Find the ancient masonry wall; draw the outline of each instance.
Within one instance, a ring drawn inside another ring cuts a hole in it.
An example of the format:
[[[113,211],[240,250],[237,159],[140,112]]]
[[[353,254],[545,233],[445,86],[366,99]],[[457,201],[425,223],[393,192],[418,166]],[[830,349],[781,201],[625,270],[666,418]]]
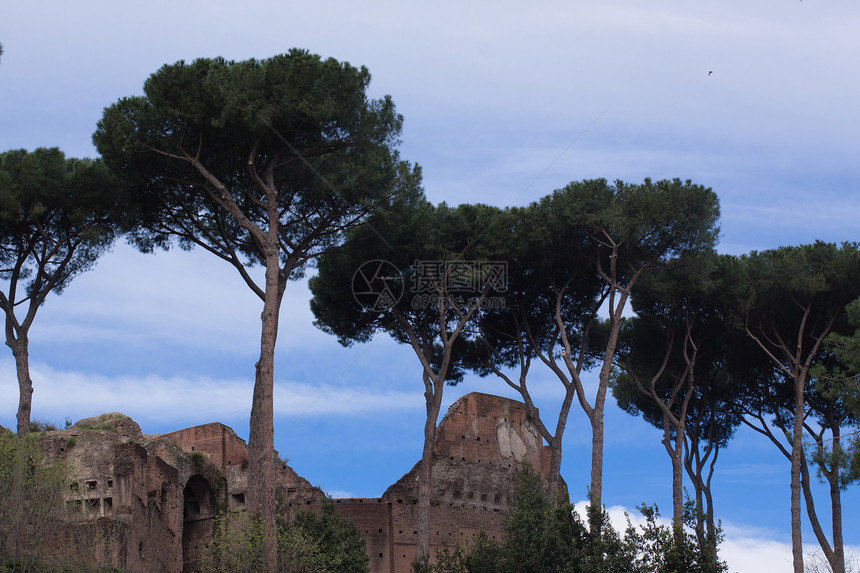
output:
[[[98,424],[112,429],[90,429],[87,424],[67,430],[48,433],[42,441],[43,451],[49,459],[63,460],[66,468],[67,480],[66,502],[70,512],[79,516],[77,522],[64,528],[55,541],[54,553],[79,562],[104,567],[120,567],[130,572],[164,571],[182,572],[182,524],[181,453],[173,444],[165,445],[175,453],[171,464],[144,447],[138,426],[128,417],[112,414],[100,417]]]
[[[71,430],[52,432],[44,443],[45,452],[56,459],[63,459],[71,477],[67,497],[70,507],[82,514],[83,520],[58,540],[58,547],[89,553],[89,561],[122,568],[131,573],[180,573],[200,570],[202,551],[212,535],[215,516],[226,509],[244,510],[247,491],[248,457],[246,443],[224,424],[211,423],[157,436],[145,436],[131,419],[116,413],[81,422]],[[473,392],[454,403],[439,424],[433,450],[431,514],[431,554],[442,547],[469,543],[475,533],[484,530],[491,539],[501,539],[503,516],[508,507],[517,471],[527,461],[545,477],[549,468],[549,452],[521,403],[509,399]],[[417,479],[419,463],[377,498],[335,499],[337,511],[353,519],[365,536],[372,573],[398,573],[411,571],[417,535]],[[278,459],[277,485],[283,499],[296,508],[319,511],[323,493]],[[116,431],[83,429],[107,424]]]
[[[515,474],[526,461],[544,476],[548,474],[550,454],[533,423],[528,420],[524,406],[513,400],[481,393],[470,393],[452,405],[439,425],[433,451],[431,514],[431,555],[444,546],[452,547],[469,543],[474,535],[483,529],[491,539],[502,539],[503,515],[507,509],[515,480]],[[417,480],[420,461],[379,498],[343,500],[335,500],[340,513],[354,519],[366,537],[372,573],[397,573],[409,571],[414,558],[417,539]]]

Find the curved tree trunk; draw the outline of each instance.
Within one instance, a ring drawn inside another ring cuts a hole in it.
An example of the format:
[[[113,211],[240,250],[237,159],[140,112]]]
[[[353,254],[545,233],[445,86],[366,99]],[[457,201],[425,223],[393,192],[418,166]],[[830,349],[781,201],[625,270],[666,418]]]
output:
[[[716,570],[718,564],[717,541],[717,533],[715,523],[713,500],[711,490],[711,482],[717,457],[719,452],[719,448],[715,449],[713,457],[710,462],[708,476],[704,483],[703,492],[705,496],[706,504],[706,518],[708,539],[709,557]]]
[[[555,433],[551,440],[547,440],[551,452],[548,479],[548,492],[549,498],[554,504],[561,497],[563,502],[569,502],[569,492],[563,487],[560,472],[562,457],[562,447],[563,437],[570,409],[575,393],[573,385],[566,386],[566,393],[560,409],[557,421]],[[535,415],[540,416],[535,407]]]
[[[842,529],[842,518],[841,491],[835,480],[831,480],[830,485],[832,519],[833,539],[834,558],[831,563],[834,573],[845,573],[846,568],[845,563],[843,534]]]
[[[552,503],[556,503],[560,497],[562,502],[569,502],[568,493],[561,483],[560,468],[562,456],[562,441],[560,437],[556,437],[548,444],[550,447],[550,464],[548,478],[548,486],[547,490],[549,498]]]
[[[17,429],[18,437],[22,439],[27,435],[30,426],[32,403],[33,385],[29,369],[29,360],[28,339],[26,335],[20,336],[16,339],[7,336],[6,344],[11,348],[15,360],[19,391],[19,402],[17,414]]]
[[[671,460],[672,476],[672,486],[673,520],[674,524],[680,526],[683,524],[683,511],[684,507],[683,492],[683,466],[682,459],[684,439],[684,433],[678,430],[673,440],[670,435],[671,423],[664,415],[664,435],[663,444]]]
[[[811,489],[809,472],[805,455],[801,458],[801,483],[808,519],[821,549],[830,566],[832,573],[845,573],[844,547],[843,545],[841,515],[841,493],[833,479],[828,476],[830,487],[833,532],[834,542],[832,548],[822,528],[815,509],[813,495]]]

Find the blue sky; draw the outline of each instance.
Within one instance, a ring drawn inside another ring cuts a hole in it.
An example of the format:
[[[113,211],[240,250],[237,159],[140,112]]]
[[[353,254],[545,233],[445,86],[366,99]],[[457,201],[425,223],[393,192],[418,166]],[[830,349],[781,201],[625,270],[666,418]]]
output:
[[[423,165],[426,194],[433,201],[490,203],[501,206],[526,204],[571,181],[595,177],[633,181],[677,177],[712,187],[720,197],[723,215],[720,251],[733,254],[806,242],[857,240],[860,227],[860,112],[857,107],[860,4],[846,0],[700,0],[521,2],[305,2],[248,1],[7,2],[0,16],[0,150],[58,145],[70,156],[94,156],[90,137],[104,107],[121,97],[140,93],[143,80],[163,64],[198,57],[263,58],[298,47],[370,68],[372,96],[391,95],[405,118],[401,155]],[[31,333],[35,417],[59,422],[109,411],[125,411],[152,434],[219,419],[247,437],[253,367],[258,352],[260,304],[231,268],[201,252],[142,255],[122,243],[41,310]],[[411,350],[383,337],[347,350],[312,325],[306,282],[289,285],[283,306],[276,370],[276,446],[300,474],[335,495],[376,496],[409,469],[420,456],[423,412],[419,366]],[[788,464],[765,439],[742,430],[720,457],[715,477],[715,503],[728,533],[725,551],[733,571],[757,571],[761,563],[788,567]],[[607,404],[605,503],[629,508],[646,500],[670,509],[669,463],[655,429]],[[588,476],[590,430],[584,415],[573,409],[566,436],[563,472],[574,498],[583,499]],[[0,425],[13,426],[18,395],[10,353],[0,356]],[[856,485],[844,495],[846,543],[860,547],[860,525],[852,517],[860,506]],[[460,386],[447,389],[446,406],[467,391],[507,392],[495,379],[468,378]],[[551,412],[559,392],[548,375],[534,372],[542,411]]]

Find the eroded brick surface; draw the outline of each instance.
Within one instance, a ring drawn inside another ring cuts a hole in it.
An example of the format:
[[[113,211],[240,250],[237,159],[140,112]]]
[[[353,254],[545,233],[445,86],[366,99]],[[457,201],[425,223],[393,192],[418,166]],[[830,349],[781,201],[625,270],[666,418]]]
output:
[[[231,428],[219,423],[210,423],[157,436],[145,436],[131,419],[119,414],[109,414],[79,422],[73,429],[46,433],[42,446],[48,457],[64,460],[70,477],[68,503],[81,514],[81,524],[65,532],[57,541],[57,550],[88,551],[92,561],[122,568],[133,573],[198,571],[202,552],[212,534],[215,515],[228,509],[243,510],[247,493],[247,445]],[[496,540],[502,537],[502,520],[512,493],[515,473],[526,461],[546,477],[549,465],[549,452],[520,402],[486,394],[472,392],[454,403],[439,424],[433,452],[431,515],[431,550],[466,543],[481,529]],[[339,513],[353,518],[366,538],[372,573],[410,572],[415,553],[417,530],[417,465],[376,498],[334,500]],[[319,510],[322,491],[296,474],[286,463],[278,460],[277,484],[280,496],[294,508]]]

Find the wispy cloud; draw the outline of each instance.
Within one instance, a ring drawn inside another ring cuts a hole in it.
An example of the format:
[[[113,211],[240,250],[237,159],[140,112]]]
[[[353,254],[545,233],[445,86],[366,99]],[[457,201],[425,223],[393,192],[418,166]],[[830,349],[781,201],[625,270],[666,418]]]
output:
[[[34,323],[32,338],[47,343],[74,340],[126,340],[134,344],[178,344],[190,347],[218,348],[221,352],[247,354],[259,350],[261,301],[246,286],[233,267],[202,251],[183,252],[178,249],[149,255],[140,254],[127,245],[119,244],[99,261],[95,270],[77,277],[60,297],[51,296]],[[315,328],[308,303],[310,296],[305,279],[288,284],[282,304],[280,342],[292,348],[306,348],[331,342],[332,338]],[[259,277],[260,269],[254,268],[251,275]]]
[[[219,420],[243,419],[249,414],[253,384],[252,379],[172,376],[108,376],[85,372],[59,370],[41,363],[32,363],[31,368],[32,377],[36,380],[33,419],[61,420],[67,416],[78,418],[113,411],[121,411],[137,420],[174,424],[179,427]],[[395,390],[370,385],[350,386],[343,383],[323,385],[275,380],[275,415],[284,417],[347,416],[374,415],[422,408],[423,402],[420,393]],[[0,359],[0,402],[11,405],[19,402],[14,363],[10,358]],[[8,423],[13,420],[14,410],[10,408],[2,412]]]

